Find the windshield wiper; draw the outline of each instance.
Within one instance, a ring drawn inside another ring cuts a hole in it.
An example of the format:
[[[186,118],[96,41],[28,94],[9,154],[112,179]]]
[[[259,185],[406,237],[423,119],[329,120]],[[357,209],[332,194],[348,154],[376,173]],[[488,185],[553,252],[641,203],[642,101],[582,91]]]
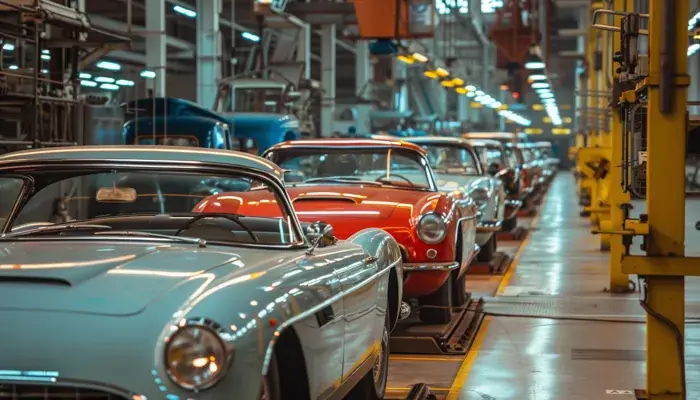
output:
[[[206,240],[199,238],[194,238],[154,233],[149,232],[127,231],[110,231],[108,232],[98,232],[94,234],[97,235],[122,236],[147,237],[152,238],[157,238],[168,239],[174,241],[185,243],[196,244],[201,248],[206,248]]]
[[[358,178],[345,178],[323,177],[315,178],[308,179],[300,183],[326,182],[333,183],[340,183],[363,184],[368,184],[376,186],[381,186],[381,183],[377,182],[367,181],[362,180]]]
[[[66,224],[61,224],[44,226],[29,230],[5,234],[0,237],[0,239],[7,239],[41,234],[56,233],[71,231],[93,231],[110,230],[113,228],[107,225],[89,224],[84,224],[68,223]]]

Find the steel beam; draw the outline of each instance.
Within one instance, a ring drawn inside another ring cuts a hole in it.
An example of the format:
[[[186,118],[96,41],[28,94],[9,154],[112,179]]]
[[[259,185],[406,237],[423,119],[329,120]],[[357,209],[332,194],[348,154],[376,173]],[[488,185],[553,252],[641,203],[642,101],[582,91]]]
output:
[[[331,136],[333,131],[335,108],[336,80],[336,25],[327,25],[322,27],[323,34],[321,40],[322,89],[324,90],[322,103],[321,116],[321,131],[319,136]]]
[[[89,17],[91,23],[100,28],[122,34],[126,34],[130,36],[136,36],[145,37],[149,36],[147,29],[144,26],[134,25],[130,29],[127,23],[111,19],[98,15],[90,14]],[[166,45],[181,50],[195,50],[195,45],[184,40],[170,36],[166,36]]]

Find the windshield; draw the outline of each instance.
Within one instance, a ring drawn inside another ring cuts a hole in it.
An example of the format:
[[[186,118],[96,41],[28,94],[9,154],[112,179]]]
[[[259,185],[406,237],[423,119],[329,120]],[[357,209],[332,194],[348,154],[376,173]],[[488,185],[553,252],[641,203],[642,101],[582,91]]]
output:
[[[236,88],[235,93],[235,112],[277,113],[283,112],[283,92],[282,88]]]
[[[169,235],[175,241],[184,238],[195,238],[220,244],[285,245],[302,243],[292,224],[293,219],[280,200],[280,189],[275,190],[272,184],[249,175],[216,175],[167,171],[153,171],[143,172],[131,169],[110,168],[110,171],[37,171],[23,179],[14,177],[0,177],[0,189],[3,193],[0,209],[2,219],[7,220],[23,186],[33,180],[35,189],[29,191],[28,200],[13,219],[6,240],[19,236],[25,239],[40,237],[61,236],[81,237],[101,234],[151,237]],[[258,213],[255,208],[247,208],[242,215],[238,207],[216,210],[216,217],[192,210],[203,210],[208,197],[225,192],[227,199],[240,199],[252,191],[270,191],[277,199],[275,208]],[[70,222],[71,228],[62,225]],[[38,228],[45,231],[34,233]]]
[[[446,144],[422,144],[421,146],[428,151],[428,157],[431,167],[437,172],[461,172],[472,175],[478,175],[479,171],[477,163],[472,154],[469,150],[463,147]]]
[[[287,149],[270,152],[267,157],[287,171],[284,176],[287,184],[310,183],[337,183],[350,184],[355,183],[383,185],[425,190],[434,190],[435,184],[426,161],[418,152],[408,150],[391,148],[363,148],[331,147],[319,149],[315,148],[292,147]]]
[[[515,167],[523,163],[522,154],[516,149],[512,147],[507,147],[505,148],[506,156],[511,167]]]

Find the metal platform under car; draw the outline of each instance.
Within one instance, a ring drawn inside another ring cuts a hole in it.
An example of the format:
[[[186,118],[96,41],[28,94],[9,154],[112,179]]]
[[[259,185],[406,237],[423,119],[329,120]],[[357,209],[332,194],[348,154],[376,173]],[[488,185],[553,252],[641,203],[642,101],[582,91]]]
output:
[[[420,322],[416,313],[401,321],[394,330],[390,339],[391,354],[463,355],[468,352],[483,319],[483,299],[474,300],[468,292],[468,301],[458,310],[453,312],[451,321],[447,324],[441,325],[427,325]]]

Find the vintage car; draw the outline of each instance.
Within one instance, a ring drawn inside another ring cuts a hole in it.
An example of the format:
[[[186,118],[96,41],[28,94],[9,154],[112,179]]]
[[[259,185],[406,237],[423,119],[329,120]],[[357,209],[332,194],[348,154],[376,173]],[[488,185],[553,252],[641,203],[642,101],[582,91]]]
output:
[[[495,233],[501,230],[505,215],[505,196],[504,185],[500,179],[485,172],[478,157],[468,140],[460,138],[431,136],[423,138],[410,138],[404,139],[422,147],[427,151],[428,159],[438,181],[439,189],[459,200],[466,196],[471,197],[479,208],[476,241],[481,249],[477,257],[478,261],[487,262],[492,261],[497,249],[497,238]],[[518,212],[511,211],[511,218]]]
[[[524,138],[520,135],[515,133],[507,132],[470,132],[462,135],[463,138],[470,139],[482,139],[495,140],[505,144],[507,143],[514,144],[522,143]]]
[[[126,122],[123,129],[123,144],[132,145],[164,145],[185,146],[218,149],[241,150],[239,141],[233,137],[228,120],[219,115],[188,100],[176,98],[147,98],[133,101],[125,104],[125,110]]]
[[[540,179],[540,170],[536,163],[532,163],[532,158],[529,153],[524,151],[528,144],[519,143],[515,144],[509,143],[505,143],[504,148],[506,153],[506,157],[510,159],[517,160],[517,165],[519,165],[523,172],[523,179],[522,184],[528,193],[523,204],[523,209],[531,209],[533,205],[532,200],[541,194],[543,187],[542,182]]]
[[[258,156],[231,151],[157,146],[85,147],[23,151],[0,157],[1,208],[4,222],[0,236],[0,310],[3,351],[0,361],[0,393],[9,393],[11,398],[87,398],[142,399],[235,398],[240,400],[326,398],[356,393],[359,398],[383,399],[387,373],[389,335],[399,316],[403,283],[401,250],[390,234],[375,228],[360,229],[345,240],[337,240],[328,224],[301,225],[282,182],[283,170]],[[206,197],[219,192],[221,187],[240,187],[240,192],[227,192],[230,200],[250,192],[269,193],[278,212],[268,206],[262,215],[252,208],[235,213],[192,213],[192,208]],[[58,219],[51,205],[60,203]],[[101,362],[83,362],[88,356]]]
[[[464,275],[466,268],[479,250],[475,242],[477,211],[476,203],[468,197],[457,200],[440,191],[427,159],[427,153],[417,145],[396,140],[327,139],[285,142],[271,148],[264,156],[285,169],[285,181],[296,211],[302,221],[322,221],[332,224],[336,237],[347,238],[368,227],[379,227],[390,233],[401,246],[404,264],[404,299],[417,299],[419,318],[426,323],[445,323],[451,320],[451,306],[462,306],[466,300]],[[263,214],[273,199],[269,193],[259,191],[249,193],[240,199],[225,193],[208,198],[194,211],[234,213],[252,208]]]
[[[504,146],[498,141],[486,139],[467,139],[477,155],[482,167],[489,175],[497,177],[501,180],[505,191],[506,197],[504,202],[505,212],[502,228],[503,231],[507,232],[511,231],[517,227],[517,215],[523,204],[531,192],[531,190],[524,182],[524,172],[517,158],[513,153],[507,154]]]
[[[531,150],[540,164],[542,169],[542,173],[546,184],[550,184],[556,173],[559,163],[559,159],[554,156],[552,150],[552,143],[547,141],[541,141],[537,142],[533,142],[530,146]]]

